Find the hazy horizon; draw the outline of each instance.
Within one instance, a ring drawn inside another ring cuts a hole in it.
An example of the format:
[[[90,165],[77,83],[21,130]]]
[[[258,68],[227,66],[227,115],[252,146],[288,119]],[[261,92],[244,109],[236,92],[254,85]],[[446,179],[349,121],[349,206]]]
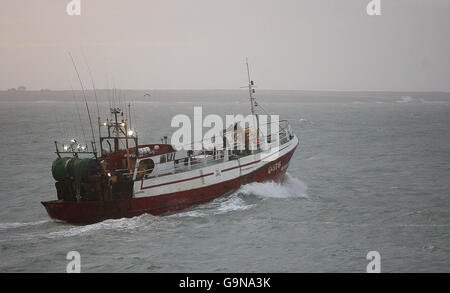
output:
[[[81,102],[85,95],[89,104],[95,102],[111,104],[115,101],[123,105],[129,102],[146,102],[167,103],[188,102],[204,104],[209,103],[241,103],[248,104],[248,90],[244,89],[161,89],[145,90],[115,89],[115,95],[111,89],[97,89],[95,94],[91,88],[83,94],[81,90],[20,91],[0,91],[0,102]],[[369,91],[365,92],[357,91],[353,92],[286,90],[265,90],[257,89],[256,98],[259,104],[264,105],[275,103],[369,103],[402,103],[406,102],[421,103],[443,103],[448,104],[450,100],[450,93],[444,92],[385,92]]]
[[[450,91],[436,90],[418,90],[414,91],[408,90],[322,90],[290,89],[281,89],[259,88],[257,92],[266,91],[275,91],[306,92],[319,93],[323,92],[338,93],[439,93],[450,94]],[[236,88],[100,88],[96,87],[95,91],[110,91],[114,90],[119,91],[133,91],[142,92],[149,91],[147,92],[158,91],[242,91],[248,95],[248,89]],[[0,89],[0,92],[71,92],[78,92],[82,93],[83,90],[79,86],[75,85],[73,89],[69,88],[54,89],[46,88],[32,89],[26,88],[25,90],[21,90],[16,87],[5,89]],[[83,83],[87,82],[88,83],[85,87],[84,91],[94,93],[90,80],[86,79]]]
[[[30,90],[67,90],[80,88],[68,52],[74,56],[86,89],[92,87],[85,59],[91,68],[97,88],[117,88],[137,90],[168,90],[237,89],[246,84],[245,57],[249,58],[252,76],[259,88],[270,90],[332,91],[359,92],[450,92],[450,40],[449,36],[450,18],[450,0],[381,0],[382,16],[367,16],[366,6],[371,0],[351,0],[347,1],[327,0],[308,1],[292,0],[273,1],[267,0],[222,1],[208,0],[176,1],[137,0],[127,1],[81,0],[81,16],[68,16],[65,9],[70,0],[57,1],[47,0],[33,1],[18,0],[2,2],[0,34],[0,90],[25,86]]]

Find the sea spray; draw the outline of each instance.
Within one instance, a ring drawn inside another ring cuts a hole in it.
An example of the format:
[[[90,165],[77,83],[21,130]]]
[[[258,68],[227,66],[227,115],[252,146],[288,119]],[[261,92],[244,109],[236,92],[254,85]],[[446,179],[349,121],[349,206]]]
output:
[[[271,182],[255,183],[251,183],[243,186],[230,196],[216,199],[210,203],[196,207],[189,211],[174,214],[170,217],[203,217],[223,214],[235,211],[242,211],[247,210],[255,206],[258,203],[250,203],[245,200],[252,196],[262,199],[269,198],[306,198],[307,196],[306,192],[307,188],[306,184],[299,179],[287,173],[285,179],[282,183]]]
[[[172,217],[203,217],[228,213],[234,211],[239,211],[246,210],[254,206],[253,204],[249,204],[244,201],[236,192],[228,197],[225,197],[216,199],[210,203],[204,205],[198,206],[189,211],[185,212],[177,213],[170,216]]]
[[[238,192],[244,195],[253,195],[262,198],[303,198],[308,197],[306,193],[307,185],[299,179],[290,175],[291,174],[287,173],[284,182],[280,183],[272,182],[274,181],[259,183],[257,182],[246,185],[243,186]]]

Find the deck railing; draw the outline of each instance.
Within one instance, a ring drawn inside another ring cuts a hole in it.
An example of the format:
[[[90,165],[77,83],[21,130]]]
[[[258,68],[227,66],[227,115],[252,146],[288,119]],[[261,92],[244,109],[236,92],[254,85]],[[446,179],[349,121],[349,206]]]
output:
[[[253,150],[243,148],[242,140],[235,141],[235,143],[229,148],[218,150],[206,150],[192,151],[191,155],[185,157],[179,158],[165,162],[155,162],[154,158],[160,158],[159,156],[140,159],[138,158],[134,172],[130,175],[135,180],[145,179],[197,169],[210,165],[214,165],[225,161],[238,159],[245,156],[262,152],[284,144],[292,139],[292,133],[289,124],[287,120],[280,120],[280,127],[277,138],[272,138],[270,134],[266,137],[260,137],[260,142],[255,143]],[[146,160],[152,160],[153,167],[151,169],[139,170],[139,164]],[[233,136],[236,130],[232,130]],[[281,125],[282,121],[284,125]]]

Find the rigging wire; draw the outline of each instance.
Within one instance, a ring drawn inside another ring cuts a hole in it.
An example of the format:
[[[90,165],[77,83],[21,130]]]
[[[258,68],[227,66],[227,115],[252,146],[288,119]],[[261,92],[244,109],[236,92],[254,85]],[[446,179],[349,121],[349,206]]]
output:
[[[89,74],[91,81],[94,93],[96,105],[97,111],[97,120],[98,125],[100,122],[100,112],[99,107],[97,94],[95,85],[93,77],[92,72],[85,56],[83,52],[83,57],[85,62],[88,69]],[[98,131],[99,141],[101,136],[100,129],[100,125],[99,125],[98,126]],[[94,138],[94,142],[95,144],[95,140]],[[91,126],[92,128],[92,125]]]
[[[60,138],[58,139],[63,139],[64,133],[66,133],[63,128],[64,126],[59,117],[60,111],[58,111],[58,107],[57,109],[55,104],[55,109],[54,113],[56,113],[55,117],[55,121],[57,126],[57,130],[58,134],[56,135]]]
[[[95,137],[92,124],[92,121],[89,108],[86,97],[83,84],[78,71],[76,65],[72,56],[70,52],[69,51],[69,55],[72,61],[72,63],[77,74],[82,89],[87,112],[89,119],[92,136],[94,147],[96,144]],[[95,149],[94,152],[96,151]]]
[[[112,108],[115,108],[116,107],[116,103],[115,105],[116,101],[115,102],[116,98],[116,92],[115,81],[113,77],[113,81],[112,84],[113,82],[112,95]]]
[[[133,111],[133,115],[135,118],[134,117],[135,130],[136,136],[137,134],[137,128],[138,130],[140,125],[137,118],[138,116],[136,112],[136,99],[133,99],[132,104]]]
[[[106,76],[106,84],[107,82],[106,91],[107,99],[109,107],[110,110],[112,108],[111,99],[111,94],[110,83],[107,73]]]
[[[69,82],[71,89],[73,100],[75,104],[76,112],[78,116],[79,122],[79,127],[81,131],[83,138],[85,144],[87,144],[87,142],[84,128],[84,124],[82,122],[81,116],[78,104],[76,97],[75,92],[70,81]]]

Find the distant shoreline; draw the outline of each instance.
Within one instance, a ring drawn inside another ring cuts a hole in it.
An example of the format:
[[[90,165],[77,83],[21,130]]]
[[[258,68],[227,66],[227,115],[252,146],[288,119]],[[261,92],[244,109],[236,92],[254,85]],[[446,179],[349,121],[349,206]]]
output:
[[[384,91],[316,91],[294,90],[278,90],[258,89],[256,93],[257,100],[264,103],[305,102],[317,103],[330,102],[390,102],[404,99],[409,100],[416,100],[439,101],[446,102],[450,101],[450,93],[438,91],[432,92]],[[125,101],[168,102],[216,102],[221,103],[240,102],[247,101],[248,97],[248,92],[244,89],[186,89],[188,90],[174,89],[142,90],[116,89],[116,98]],[[68,102],[74,101],[74,96],[78,101],[83,95],[82,90],[34,90],[12,91],[4,90],[0,92],[0,101],[45,101]],[[112,90],[108,89],[99,89],[96,91],[99,102],[110,102],[112,95]],[[89,102],[94,101],[94,94],[93,90],[86,90],[86,95]]]

